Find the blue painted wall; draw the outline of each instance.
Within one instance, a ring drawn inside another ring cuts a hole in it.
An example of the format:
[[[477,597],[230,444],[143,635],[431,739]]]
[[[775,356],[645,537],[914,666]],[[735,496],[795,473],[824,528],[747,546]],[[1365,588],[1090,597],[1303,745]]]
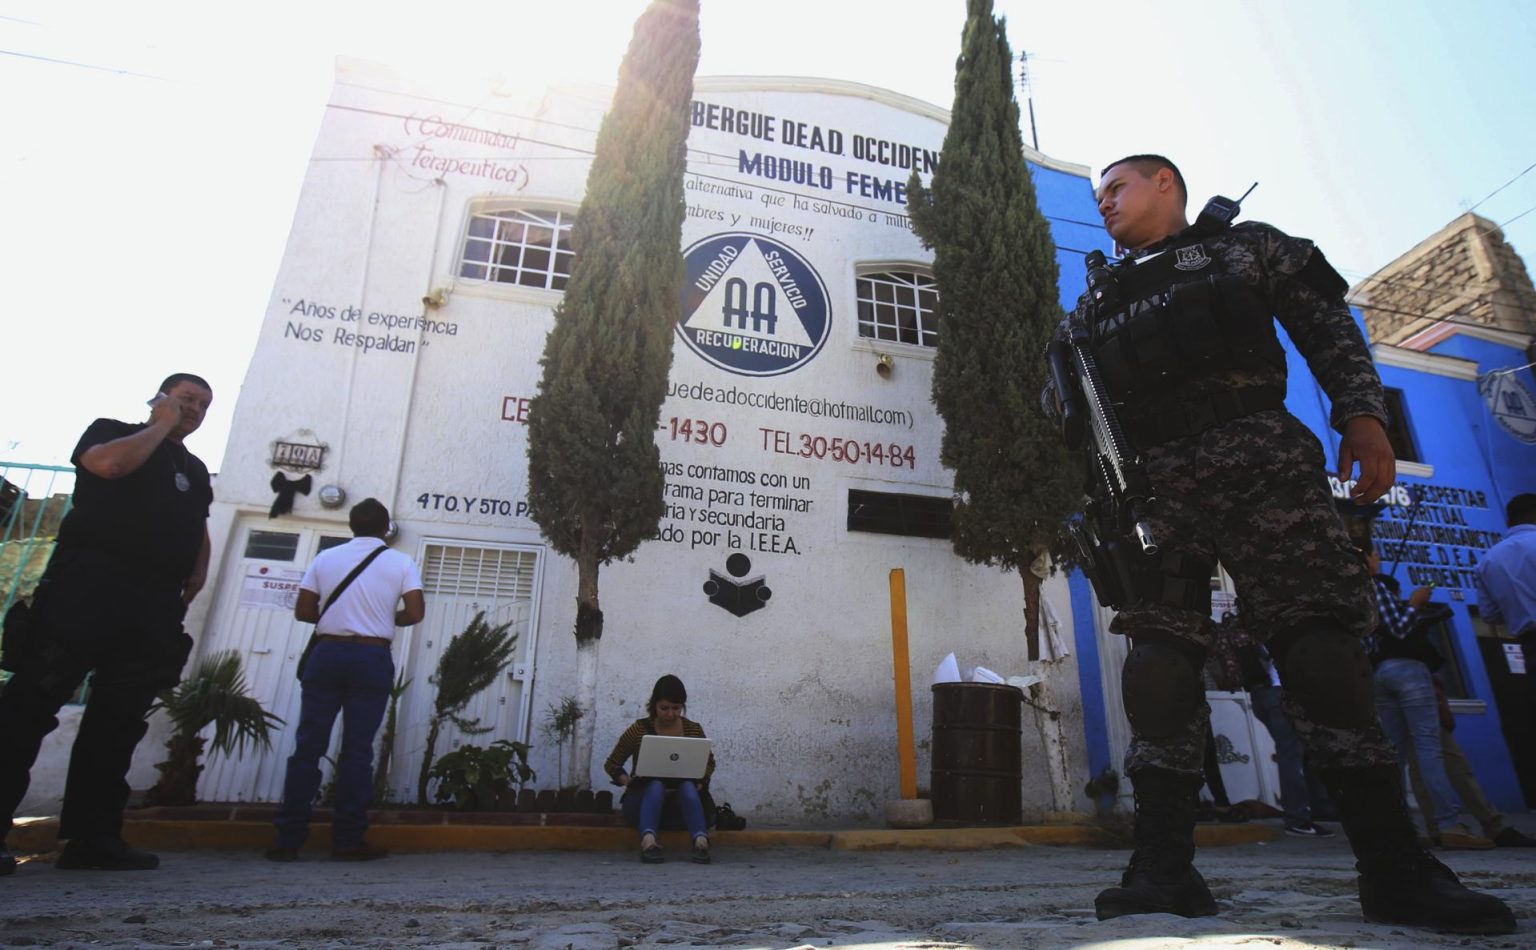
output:
[[[1059,298],[1063,308],[1071,309],[1086,286],[1085,254],[1095,249],[1111,255],[1114,245],[1101,223],[1091,183],[1083,177],[1029,163],[1040,209],[1046,217],[1057,249]],[[1074,570],[1069,578],[1070,602],[1084,718],[1084,731],[1090,775],[1097,775],[1111,763],[1103,681],[1095,629],[1095,598],[1089,583],[1082,573]]]
[[[1470,577],[1487,546],[1497,542],[1504,529],[1503,509],[1508,497],[1523,491],[1536,491],[1536,446],[1519,442],[1494,421],[1478,390],[1478,381],[1435,372],[1377,364],[1384,386],[1402,390],[1404,414],[1422,463],[1433,467],[1433,475],[1421,476],[1400,473],[1398,481],[1412,499],[1423,499],[1406,555],[1395,572],[1405,591],[1431,580],[1437,584],[1435,599],[1452,607],[1455,653],[1471,699],[1485,702],[1485,713],[1458,713],[1456,735],[1492,804],[1504,810],[1526,810],[1504,738],[1488,675],[1479,650],[1469,610],[1477,601]],[[1327,400],[1289,340],[1285,340],[1291,381],[1286,404],[1325,444],[1329,467],[1337,467],[1338,436],[1327,426]],[[1526,363],[1522,349],[1462,335],[1437,344],[1432,353],[1475,362],[1479,374]],[[1386,504],[1378,522],[1380,533],[1407,528],[1412,513],[1409,508]],[[1388,543],[1383,562],[1390,568],[1398,552]]]

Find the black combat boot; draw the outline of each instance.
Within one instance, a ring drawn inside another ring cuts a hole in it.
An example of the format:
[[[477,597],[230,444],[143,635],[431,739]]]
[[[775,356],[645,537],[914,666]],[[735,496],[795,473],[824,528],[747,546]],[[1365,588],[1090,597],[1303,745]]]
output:
[[[1359,896],[1364,916],[1372,922],[1422,927],[1441,932],[1480,935],[1515,933],[1516,925],[1511,909],[1496,897],[1466,889],[1453,872],[1424,850],[1409,816],[1396,766],[1375,766],[1366,768],[1327,770],[1320,774],[1339,811],[1342,824],[1357,859]]]
[[[1107,889],[1097,896],[1095,906],[1098,919],[1103,920],[1131,914],[1168,913],[1186,917],[1212,916],[1218,908],[1201,874],[1193,867],[1196,794],[1202,780],[1197,776],[1187,776],[1167,769],[1139,769],[1132,777],[1135,800],[1134,852],[1118,886]]]

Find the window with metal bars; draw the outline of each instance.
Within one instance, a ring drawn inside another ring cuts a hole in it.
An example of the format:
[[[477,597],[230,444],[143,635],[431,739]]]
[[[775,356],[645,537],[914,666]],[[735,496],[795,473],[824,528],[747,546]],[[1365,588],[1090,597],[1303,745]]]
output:
[[[442,594],[476,597],[496,602],[532,599],[537,554],[530,551],[472,546],[428,544],[422,568],[423,590],[427,595]]]
[[[848,493],[847,530],[854,531],[932,538],[948,538],[952,535],[953,500],[949,497],[880,492],[850,489]]]
[[[573,212],[546,208],[498,207],[486,205],[473,209],[465,239],[458,275],[467,279],[562,291],[568,280],[574,255],[569,235],[575,216]]]
[[[933,277],[916,271],[887,270],[862,274],[856,280],[858,334],[862,337],[930,347],[937,346],[938,295]]]

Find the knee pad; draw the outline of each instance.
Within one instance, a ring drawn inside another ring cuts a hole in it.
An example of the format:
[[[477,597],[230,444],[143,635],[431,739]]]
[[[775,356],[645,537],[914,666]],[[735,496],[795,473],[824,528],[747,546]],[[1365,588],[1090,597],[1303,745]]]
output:
[[[1334,728],[1364,728],[1375,722],[1377,716],[1374,694],[1374,673],[1360,638],[1341,630],[1325,629],[1276,636],[1274,657],[1285,689],[1300,705],[1313,723]]]
[[[1178,646],[1165,642],[1136,643],[1125,660],[1122,677],[1122,699],[1127,716],[1136,734],[1151,738],[1164,738],[1176,735],[1186,727],[1204,700],[1204,686],[1200,671],[1202,664],[1199,649],[1192,646]]]

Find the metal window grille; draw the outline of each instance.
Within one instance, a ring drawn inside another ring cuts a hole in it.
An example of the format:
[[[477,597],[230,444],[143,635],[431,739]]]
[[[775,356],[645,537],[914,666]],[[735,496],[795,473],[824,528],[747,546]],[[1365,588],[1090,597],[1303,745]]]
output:
[[[466,596],[498,603],[505,601],[526,601],[532,598],[536,557],[533,552],[468,546],[428,544],[422,572],[424,594]]]
[[[950,538],[953,530],[953,500],[948,497],[929,496],[850,489],[848,493],[847,530],[929,538]]]
[[[934,279],[930,276],[910,271],[889,271],[860,275],[856,282],[859,336],[869,338],[932,347],[937,345],[938,295]]]
[[[478,210],[472,214],[462,253],[459,273],[462,278],[554,290],[564,290],[568,279],[574,254],[569,240],[575,215],[570,212],[551,209],[502,208]]]
[[[244,558],[294,562],[301,536],[297,533],[251,530],[248,535],[244,554]]]

